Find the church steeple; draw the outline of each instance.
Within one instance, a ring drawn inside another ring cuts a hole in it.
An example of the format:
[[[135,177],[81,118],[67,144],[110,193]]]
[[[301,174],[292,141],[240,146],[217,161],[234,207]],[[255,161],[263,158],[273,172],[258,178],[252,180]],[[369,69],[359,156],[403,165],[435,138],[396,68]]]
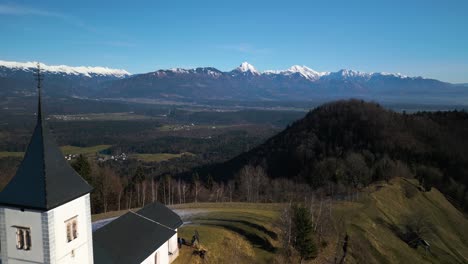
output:
[[[40,63],[37,63],[37,69],[34,74],[37,82],[38,103],[38,107],[37,114],[38,122],[42,122],[42,105],[41,98],[42,94],[41,87],[43,78],[41,74],[41,72]]]
[[[38,99],[37,122],[32,136],[23,160],[17,170],[16,174],[0,194],[0,204],[17,207],[41,210],[47,211],[86,194],[92,190],[92,187],[74,171],[65,159],[61,151],[55,142],[45,123],[42,108],[42,99],[41,92],[42,78],[39,64],[38,69],[35,73],[38,91]]]

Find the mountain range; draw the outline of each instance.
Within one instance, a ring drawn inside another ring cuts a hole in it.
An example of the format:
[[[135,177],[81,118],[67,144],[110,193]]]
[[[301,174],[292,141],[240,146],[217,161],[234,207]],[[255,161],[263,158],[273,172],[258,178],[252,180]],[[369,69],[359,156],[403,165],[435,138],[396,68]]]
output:
[[[125,70],[100,67],[90,67],[50,66],[40,63],[47,85],[46,94],[54,96],[74,96],[94,98],[134,99],[143,98],[147,99],[181,101],[222,100],[239,101],[306,101],[327,100],[352,97],[382,101],[393,101],[423,103],[462,103],[468,101],[468,90],[465,85],[460,85],[419,77],[411,77],[395,73],[369,73],[344,69],[334,72],[318,72],[306,66],[295,65],[286,70],[271,70],[260,72],[251,64],[245,62],[231,71],[221,71],[212,67],[202,67],[190,69],[175,68],[139,74],[131,74]],[[32,73],[37,64],[32,62],[22,63],[18,62],[0,61],[0,96],[25,95],[34,93],[34,80]]]

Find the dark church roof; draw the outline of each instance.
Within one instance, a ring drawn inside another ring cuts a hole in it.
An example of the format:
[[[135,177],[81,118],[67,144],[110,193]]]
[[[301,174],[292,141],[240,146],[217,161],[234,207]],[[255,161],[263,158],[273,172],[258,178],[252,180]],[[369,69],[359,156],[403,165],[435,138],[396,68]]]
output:
[[[138,211],[137,213],[154,221],[173,229],[180,227],[183,223],[179,215],[164,205],[158,202],[154,202],[146,206]]]
[[[93,233],[93,245],[94,263],[100,264],[115,263],[113,264],[140,263],[147,258],[174,235],[177,233],[174,230],[157,223],[145,217],[133,212],[129,212],[101,228],[97,230]]]
[[[38,106],[37,123],[26,152],[16,174],[0,194],[0,204],[4,205],[30,209],[45,210],[49,210],[59,206],[90,192],[92,188],[87,182],[78,175],[65,159],[61,151],[55,142],[42,117],[41,101],[40,90]]]

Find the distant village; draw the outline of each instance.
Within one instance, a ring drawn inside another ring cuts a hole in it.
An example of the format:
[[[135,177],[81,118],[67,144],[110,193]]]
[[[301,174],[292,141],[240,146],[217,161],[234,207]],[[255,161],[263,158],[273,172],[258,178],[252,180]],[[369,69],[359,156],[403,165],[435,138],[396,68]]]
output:
[[[99,162],[103,162],[111,160],[114,161],[123,161],[128,160],[129,157],[128,156],[126,153],[122,153],[118,155],[106,155],[98,154],[96,160]],[[70,161],[75,159],[79,157],[79,154],[69,154],[64,156],[67,161]]]
[[[85,116],[79,115],[52,115],[49,117],[56,120],[67,121],[76,121],[81,120],[79,121],[87,120],[91,120],[90,118]]]

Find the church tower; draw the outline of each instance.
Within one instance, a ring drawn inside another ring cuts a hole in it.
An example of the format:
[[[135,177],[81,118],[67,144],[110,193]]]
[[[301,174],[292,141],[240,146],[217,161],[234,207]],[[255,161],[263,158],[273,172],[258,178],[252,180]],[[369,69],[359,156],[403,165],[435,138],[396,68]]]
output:
[[[90,194],[92,187],[74,171],[67,162],[48,129],[42,113],[41,98],[41,81],[40,68],[38,67],[37,75],[38,83],[38,102],[37,123],[25,154],[16,174],[0,194],[0,240],[1,264],[24,263],[73,263],[80,264],[93,263],[93,253],[90,202]]]

